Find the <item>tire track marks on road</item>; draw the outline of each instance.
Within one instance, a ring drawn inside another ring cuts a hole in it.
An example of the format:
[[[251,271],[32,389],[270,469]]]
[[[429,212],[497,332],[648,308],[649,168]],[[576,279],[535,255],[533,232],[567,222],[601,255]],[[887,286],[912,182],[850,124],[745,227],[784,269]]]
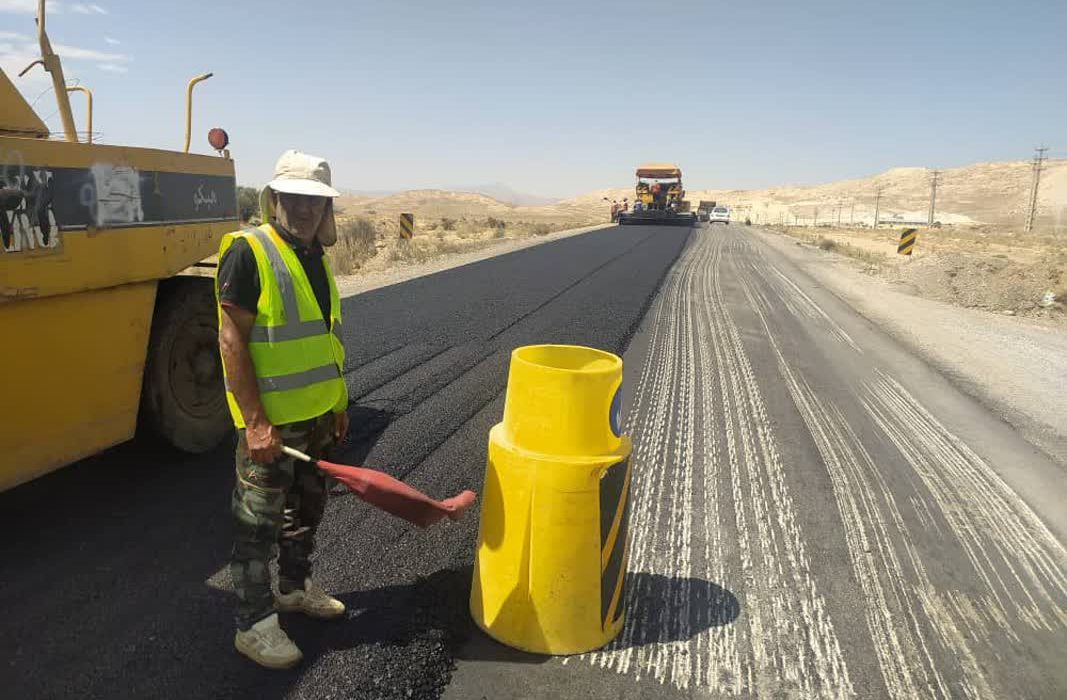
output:
[[[1067,626],[1067,587],[1063,573],[1067,565],[1067,552],[1034,513],[982,458],[950,431],[897,381],[880,371],[866,387],[864,407],[900,451],[920,479],[957,542],[966,553],[978,577],[989,590],[981,608],[987,611],[971,620],[974,624],[986,617],[984,626],[1018,640],[1017,630],[1005,621],[1019,619],[1035,630],[1064,630]]]
[[[845,538],[854,575],[864,594],[866,620],[887,692],[892,698],[935,697],[1002,698],[987,672],[990,661],[1003,656],[997,646],[1005,639],[1018,643],[1021,637],[1011,621],[1020,620],[1035,628],[1063,631],[1064,618],[1063,549],[1036,516],[984,461],[915,400],[900,383],[875,368],[874,379],[852,387],[873,423],[881,427],[919,479],[896,479],[891,487],[884,465],[880,466],[860,440],[845,414],[833,401],[819,396],[800,372],[789,365],[770,320],[771,308],[750,280],[743,280],[746,296],[759,317],[791,395],[823,459],[845,529]],[[926,565],[938,555],[919,545],[893,491],[908,490],[902,497],[924,529],[945,537],[940,523],[947,523],[954,544],[965,552],[973,567],[973,578],[984,590],[968,593],[938,584]],[[1027,600],[1006,610],[1005,601]],[[771,283],[761,269],[756,271],[763,282]]]
[[[805,697],[847,697],[853,693],[841,648],[812,573],[766,407],[731,311],[724,302],[722,239],[698,232],[674,267],[653,310],[648,360],[642,369],[629,427],[635,438],[635,473],[630,570],[662,574],[670,580],[667,606],[655,606],[662,618],[648,619],[645,592],[636,586],[628,592],[628,607],[634,613],[621,639],[609,649],[586,656],[595,665],[685,688],[702,689],[725,695],[791,693]],[[725,625],[722,599],[711,602],[711,611],[701,611],[711,626],[692,629],[693,611],[688,609],[694,577],[719,583],[742,599],[743,624]],[[721,533],[736,530],[737,547],[728,547]],[[700,570],[694,569],[694,551],[700,551]]]
[[[825,333],[853,357],[866,355],[853,337],[746,237],[696,233],[668,276],[645,324],[650,342],[626,428],[635,437],[631,571],[668,576],[665,605],[648,601],[655,591],[632,587],[626,597],[630,618],[621,638],[604,650],[581,657],[597,666],[691,691],[722,696],[854,697],[849,666],[870,667],[867,687],[897,700],[919,697],[997,698],[1016,692],[1014,664],[1026,661],[1043,634],[1061,637],[1067,624],[1067,551],[990,466],[871,358],[830,369],[811,361],[812,341]],[[807,551],[794,475],[786,479],[775,431],[749,352],[766,346],[778,380],[811,440],[843,529],[839,536],[848,569],[832,574],[835,591],[853,586],[873,658],[850,657],[842,649]],[[690,589],[697,578],[715,582],[738,596],[742,613],[736,621],[724,615],[722,601],[705,602],[709,611],[693,610]]]

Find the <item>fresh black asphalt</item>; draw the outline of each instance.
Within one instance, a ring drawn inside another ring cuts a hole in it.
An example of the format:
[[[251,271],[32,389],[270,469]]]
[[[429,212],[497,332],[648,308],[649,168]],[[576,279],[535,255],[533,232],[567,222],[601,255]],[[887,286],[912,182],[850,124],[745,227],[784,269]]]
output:
[[[421,698],[438,696],[448,681],[455,653],[473,633],[466,606],[478,516],[423,532],[369,508],[350,495],[335,490],[319,538],[315,577],[348,604],[344,620],[323,623],[283,615],[283,623],[306,655],[302,666],[286,673],[260,670],[234,652],[227,561],[230,544],[229,497],[233,482],[232,443],[195,459],[135,440],[1,495],[0,508],[8,534],[0,543],[0,696],[14,698],[272,698]],[[338,460],[380,467],[439,497],[467,488],[480,490],[489,428],[500,419],[510,350],[533,343],[577,343],[622,353],[691,232],[684,228],[621,227],[560,240],[345,299],[346,378],[351,398],[352,433]]]

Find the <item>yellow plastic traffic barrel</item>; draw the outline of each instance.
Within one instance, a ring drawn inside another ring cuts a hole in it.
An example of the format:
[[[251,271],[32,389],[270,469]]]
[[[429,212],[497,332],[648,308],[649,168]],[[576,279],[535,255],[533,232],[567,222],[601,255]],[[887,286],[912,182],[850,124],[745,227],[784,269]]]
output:
[[[470,603],[473,620],[495,640],[525,651],[547,654],[575,654],[599,648],[614,638],[623,627],[631,444],[619,427],[622,359],[610,353],[580,346],[541,345],[517,348],[512,354],[503,421],[491,429],[480,528]]]

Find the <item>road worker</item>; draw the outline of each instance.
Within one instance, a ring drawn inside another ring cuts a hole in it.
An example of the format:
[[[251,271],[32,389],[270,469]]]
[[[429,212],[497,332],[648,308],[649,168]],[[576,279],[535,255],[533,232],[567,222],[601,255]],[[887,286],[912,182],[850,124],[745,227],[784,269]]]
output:
[[[219,308],[219,341],[226,382],[226,397],[239,436],[236,451],[236,483],[232,498],[235,538],[230,568],[237,599],[235,648],[265,668],[290,668],[301,660],[302,654],[280,626],[277,611],[296,611],[318,618],[334,618],[344,614],[345,604],[324,592],[312,579],[310,560],[316,531],[323,514],[328,492],[324,475],[313,466],[283,454],[283,444],[319,458],[348,434],[347,391],[341,373],[343,358],[339,296],[323,249],[337,241],[332,199],[340,195],[331,185],[331,172],[326,160],[290,150],[282,155],[260,198],[264,224],[223,236],[216,285]],[[277,545],[279,581],[273,589],[269,565]]]

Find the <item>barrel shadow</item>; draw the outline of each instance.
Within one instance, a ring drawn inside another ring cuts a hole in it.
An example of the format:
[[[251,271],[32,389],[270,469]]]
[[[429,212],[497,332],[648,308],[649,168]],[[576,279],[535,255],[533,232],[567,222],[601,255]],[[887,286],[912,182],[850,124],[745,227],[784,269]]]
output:
[[[627,603],[626,620],[623,631],[600,651],[613,651],[654,644],[689,640],[713,627],[725,626],[735,621],[740,614],[740,603],[732,592],[714,583],[702,579],[683,577],[672,577],[642,572],[632,572],[627,575]],[[466,632],[468,639],[456,656],[466,660],[541,663],[551,657],[524,652],[504,646],[468,623]]]
[[[712,582],[696,578],[667,576],[642,572],[628,573],[626,603],[626,623],[620,635],[605,647],[606,651],[663,643],[688,640],[711,628],[731,624],[740,614],[740,603],[732,592]]]

